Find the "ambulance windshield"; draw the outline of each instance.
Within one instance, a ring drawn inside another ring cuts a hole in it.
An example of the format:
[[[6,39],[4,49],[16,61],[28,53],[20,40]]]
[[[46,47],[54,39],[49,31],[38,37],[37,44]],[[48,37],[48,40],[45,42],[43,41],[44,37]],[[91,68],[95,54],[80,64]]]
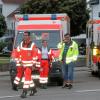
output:
[[[45,30],[40,30],[38,31],[30,31],[31,35],[31,39],[35,44],[36,42],[36,45],[40,48],[41,48],[41,44],[42,40],[47,40],[48,42],[48,48],[56,48],[58,43],[59,41],[60,43],[60,31],[58,30],[49,30],[43,31]],[[15,40],[15,44],[14,47],[16,48],[21,42],[23,38],[23,31],[19,31],[17,35]]]

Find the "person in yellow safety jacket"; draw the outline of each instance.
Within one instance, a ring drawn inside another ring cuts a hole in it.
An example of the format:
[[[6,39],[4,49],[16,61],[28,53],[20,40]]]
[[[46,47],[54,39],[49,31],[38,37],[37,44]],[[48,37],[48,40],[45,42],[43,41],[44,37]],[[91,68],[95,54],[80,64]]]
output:
[[[71,89],[72,87],[73,79],[73,75],[75,64],[74,62],[77,60],[79,52],[78,49],[78,45],[75,41],[71,40],[70,33],[69,35],[68,33],[64,35],[64,41],[63,42],[58,44],[58,47],[60,50],[59,60],[62,62],[62,68],[63,78],[64,80],[62,88],[68,87],[68,89]]]

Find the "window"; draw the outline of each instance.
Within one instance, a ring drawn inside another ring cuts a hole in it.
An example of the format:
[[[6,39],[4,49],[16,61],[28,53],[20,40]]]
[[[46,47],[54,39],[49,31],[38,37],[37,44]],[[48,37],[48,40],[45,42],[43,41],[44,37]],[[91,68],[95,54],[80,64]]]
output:
[[[35,31],[30,31],[31,35],[31,40],[36,43],[36,45],[40,48],[41,48],[41,44],[42,40],[47,40],[48,42],[48,46],[49,50],[51,48],[56,48],[58,43],[60,42],[60,31],[58,30],[35,30],[37,31],[33,30]],[[23,31],[19,31],[19,33],[16,38],[15,41],[16,39],[15,44],[14,48],[15,46],[15,48],[19,45],[23,38]]]
[[[2,5],[0,3],[0,14],[2,14]]]
[[[98,14],[99,18],[100,16],[100,11]]]
[[[90,0],[90,5],[92,5],[99,4],[99,0]]]

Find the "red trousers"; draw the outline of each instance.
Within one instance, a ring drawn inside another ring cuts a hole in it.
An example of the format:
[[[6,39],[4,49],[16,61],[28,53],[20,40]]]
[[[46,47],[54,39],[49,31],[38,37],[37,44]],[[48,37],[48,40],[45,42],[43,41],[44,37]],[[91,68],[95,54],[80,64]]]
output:
[[[17,66],[17,73],[15,78],[14,83],[18,85],[20,81],[22,78],[24,72],[24,68],[21,66]]]
[[[49,61],[47,60],[41,60],[41,64],[40,73],[40,80],[39,80],[41,84],[44,84],[48,82],[48,78],[49,68]]]
[[[34,87],[35,85],[33,81],[31,75],[32,77],[32,71],[31,67],[24,67],[18,66],[17,69],[17,74],[15,78],[14,83],[18,85],[20,81],[22,78],[23,76],[25,78],[23,82],[24,82],[23,87],[23,88],[27,88],[26,89],[30,87]]]

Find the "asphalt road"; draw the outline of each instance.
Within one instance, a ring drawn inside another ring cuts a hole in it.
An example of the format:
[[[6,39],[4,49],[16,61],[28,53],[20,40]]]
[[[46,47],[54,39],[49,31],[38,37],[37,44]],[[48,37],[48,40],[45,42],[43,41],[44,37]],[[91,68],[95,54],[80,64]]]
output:
[[[100,79],[92,76],[91,75],[89,71],[75,71],[75,77],[74,86],[71,90],[67,89],[62,89],[61,86],[49,86],[48,89],[43,90],[43,89],[38,88],[38,91],[36,95],[31,97],[29,95],[26,99],[25,97],[25,100],[100,100]],[[21,100],[20,95],[22,91],[21,89],[17,92],[12,90],[11,88],[10,79],[9,81],[9,76],[0,76],[0,100]]]

